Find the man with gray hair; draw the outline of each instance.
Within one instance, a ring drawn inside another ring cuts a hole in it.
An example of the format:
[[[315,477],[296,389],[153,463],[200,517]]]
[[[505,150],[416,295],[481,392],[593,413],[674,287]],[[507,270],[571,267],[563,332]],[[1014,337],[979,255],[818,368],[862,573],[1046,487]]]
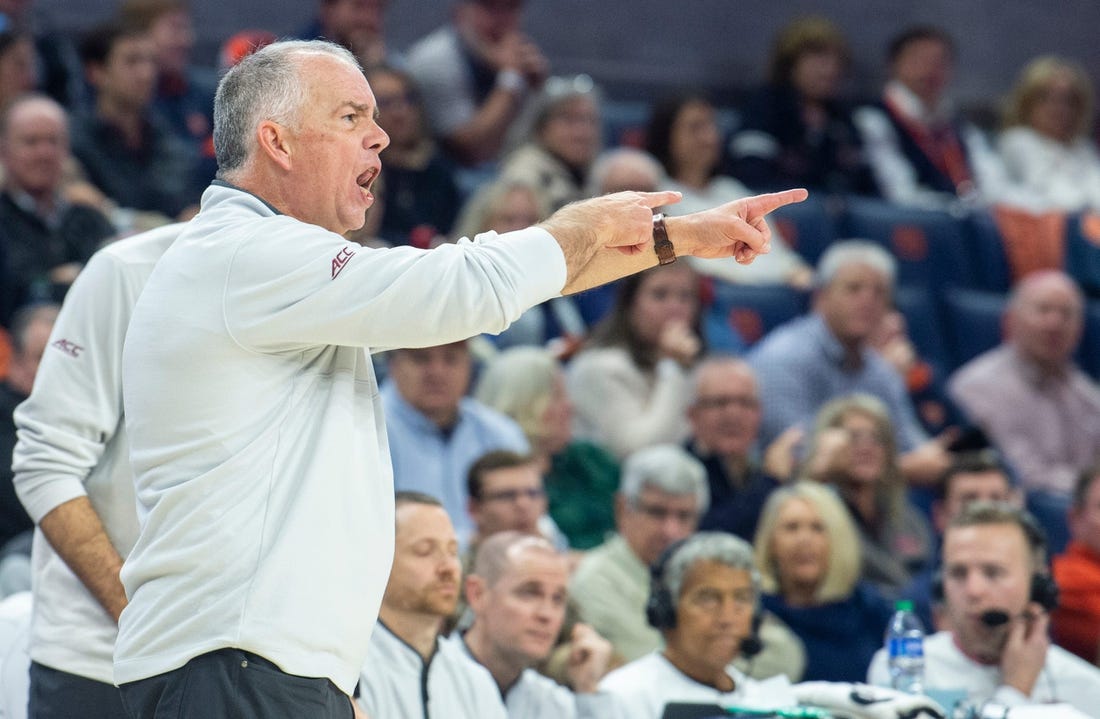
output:
[[[645,623],[644,608],[649,587],[649,568],[670,545],[691,535],[709,506],[706,472],[702,464],[683,449],[674,445],[658,445],[640,450],[627,457],[622,467],[620,487],[615,502],[616,534],[587,554],[577,567],[570,585],[570,594],[578,608],[581,618],[612,643],[618,653],[630,661],[650,651],[660,645],[660,634]]]
[[[890,306],[897,265],[885,248],[866,240],[848,240],[834,243],[820,259],[817,269],[812,312],[775,328],[750,352],[749,361],[755,370],[763,403],[761,442],[767,446],[789,429],[788,440],[801,435],[821,406],[834,397],[857,392],[871,394],[887,404],[901,454],[900,465],[908,480],[928,486],[937,480],[949,465],[949,457],[940,439],[929,439],[919,422],[901,376],[869,343]]]
[[[692,435],[687,443],[688,450],[703,463],[707,473],[711,505],[699,524],[701,529],[726,531],[751,541],[755,533],[759,515],[768,496],[787,476],[773,477],[761,463],[757,441],[761,412],[755,372],[744,360],[730,356],[711,356],[698,363],[692,373],[691,397],[687,412]]]
[[[651,587],[645,610],[648,621],[663,634],[665,646],[608,674],[599,685],[615,702],[615,712],[607,715],[619,719],[660,719],[664,717],[710,717],[731,713],[730,706],[757,710],[787,708],[801,704],[837,710],[838,715],[884,719],[944,717],[929,698],[845,683],[811,682],[793,685],[783,676],[757,682],[732,666],[735,658],[753,647],[761,584],[754,562],[751,544],[726,533],[701,532],[668,549],[652,572]]]
[[[665,175],[660,163],[646,151],[627,146],[622,146],[605,151],[596,158],[591,167],[586,184],[587,193],[592,196],[629,190],[636,191],[655,191],[664,184]]]
[[[323,41],[292,41],[269,44],[225,73],[213,109],[218,178],[203,194],[202,209],[155,268],[134,310],[123,353],[125,411],[141,528],[120,575],[130,601],[120,618],[114,677],[132,714],[143,717],[346,717],[394,556],[394,501],[389,449],[369,348],[433,346],[503,329],[526,309],[562,292],[576,292],[669,260],[661,222],[678,253],[736,257],[744,263],[767,248],[766,212],[806,196],[798,190],[739,201],[701,214],[655,221],[651,208],[676,201],[675,193],[624,193],[570,205],[538,227],[435,248],[363,248],[340,236],[363,225],[388,137],[376,122],[377,104],[358,63],[347,50]]]
[[[115,233],[115,228],[99,210],[79,198],[65,178],[66,163],[71,160],[69,148],[69,119],[66,110],[53,99],[41,95],[27,94],[13,99],[0,116],[0,162],[5,170],[0,193],[0,227],[4,227],[3,248],[6,262],[0,265],[0,324],[8,325],[11,311],[28,302],[49,299],[60,300],[85,261],[93,254],[97,245]]]

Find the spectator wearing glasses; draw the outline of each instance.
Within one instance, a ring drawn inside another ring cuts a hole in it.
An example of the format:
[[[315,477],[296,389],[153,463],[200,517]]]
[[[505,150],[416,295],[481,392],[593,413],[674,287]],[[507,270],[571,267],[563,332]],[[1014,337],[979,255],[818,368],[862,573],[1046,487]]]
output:
[[[529,535],[540,535],[554,543],[560,550],[565,544],[564,537],[547,514],[547,498],[542,476],[533,456],[506,450],[496,450],[485,454],[470,467],[467,478],[468,506],[474,529],[471,542],[471,557],[480,543],[492,535],[505,531],[514,531]]]
[[[646,623],[644,610],[649,590],[650,568],[668,546],[691,535],[709,506],[706,471],[698,461],[679,446],[664,444],[640,450],[629,456],[623,464],[620,488],[615,500],[616,534],[588,553],[578,566],[570,586],[570,594],[578,607],[581,618],[612,643],[618,653],[630,662],[660,646],[660,634]]]
[[[738,358],[717,356],[701,361],[692,375],[691,400],[687,413],[692,435],[687,444],[688,451],[700,460],[706,468],[711,500],[710,507],[700,520],[700,529],[727,531],[751,542],[756,530],[757,520],[768,495],[780,483],[761,466],[756,452],[761,410],[755,374],[746,362]]]

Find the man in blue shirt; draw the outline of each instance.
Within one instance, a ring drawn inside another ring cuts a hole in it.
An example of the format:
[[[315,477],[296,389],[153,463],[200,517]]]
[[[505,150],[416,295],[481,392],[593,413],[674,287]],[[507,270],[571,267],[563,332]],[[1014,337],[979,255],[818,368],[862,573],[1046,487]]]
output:
[[[870,339],[890,305],[897,265],[886,250],[869,241],[851,240],[833,244],[819,261],[812,312],[776,328],[750,353],[749,360],[756,373],[763,404],[760,440],[765,447],[791,426],[809,428],[818,409],[833,397],[860,392],[871,394],[886,403],[902,455],[899,463],[908,480],[925,486],[936,482],[951,462],[940,438],[929,439],[920,425],[902,379],[895,369],[870,346]]]
[[[472,376],[472,360],[466,340],[445,345],[418,349],[404,349],[391,352],[388,363],[389,381],[382,389],[395,489],[419,491],[439,498],[455,526],[460,544],[465,546],[475,528],[467,509],[466,475],[473,462],[491,450],[505,449],[525,453],[529,451],[528,443],[521,429],[513,420],[466,395]]]

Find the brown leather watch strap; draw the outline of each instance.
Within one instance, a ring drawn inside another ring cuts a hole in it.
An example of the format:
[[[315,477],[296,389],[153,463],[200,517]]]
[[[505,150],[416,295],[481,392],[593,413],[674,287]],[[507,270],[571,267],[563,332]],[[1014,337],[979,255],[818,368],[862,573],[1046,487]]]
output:
[[[653,226],[654,248],[656,254],[660,265],[666,265],[675,262],[677,258],[674,245],[669,238],[663,214],[658,213],[653,216]]]

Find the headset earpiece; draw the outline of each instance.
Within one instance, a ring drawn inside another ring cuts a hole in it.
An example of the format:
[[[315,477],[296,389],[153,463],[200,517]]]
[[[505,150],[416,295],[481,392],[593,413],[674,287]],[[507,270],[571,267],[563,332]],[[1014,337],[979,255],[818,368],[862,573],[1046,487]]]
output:
[[[740,652],[741,656],[747,659],[751,659],[760,653],[764,647],[763,641],[760,637],[760,630],[763,619],[763,612],[762,608],[754,605],[750,631],[750,635],[741,640],[740,645]]]
[[[649,624],[657,630],[669,630],[676,627],[676,614],[673,599],[664,577],[668,563],[679,547],[683,545],[685,540],[680,540],[667,547],[650,570],[650,591],[646,606],[646,617]]]

